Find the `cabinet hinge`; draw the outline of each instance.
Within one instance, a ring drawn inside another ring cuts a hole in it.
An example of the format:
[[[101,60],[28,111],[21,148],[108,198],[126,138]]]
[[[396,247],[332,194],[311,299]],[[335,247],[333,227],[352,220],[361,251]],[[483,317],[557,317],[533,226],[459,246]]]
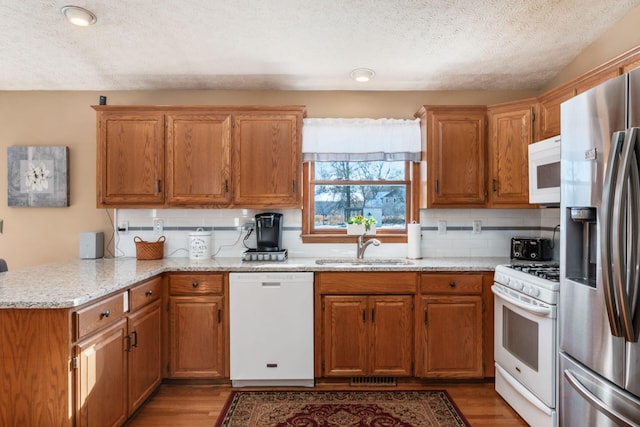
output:
[[[536,116],[535,112],[532,112],[532,117],[531,121],[534,122],[536,118]]]
[[[221,323],[221,309],[218,309],[217,312],[217,319],[218,323]]]
[[[427,324],[428,322],[428,313],[425,309],[424,314],[424,323]]]
[[[292,182],[292,192],[295,193],[296,191],[296,182],[294,179]]]
[[[439,191],[439,181],[437,180],[435,180],[435,192],[438,193]]]
[[[324,310],[325,310],[325,302],[323,301],[321,305],[321,309]]]
[[[71,368],[74,369],[78,369],[79,365],[78,357],[76,356],[71,359]]]

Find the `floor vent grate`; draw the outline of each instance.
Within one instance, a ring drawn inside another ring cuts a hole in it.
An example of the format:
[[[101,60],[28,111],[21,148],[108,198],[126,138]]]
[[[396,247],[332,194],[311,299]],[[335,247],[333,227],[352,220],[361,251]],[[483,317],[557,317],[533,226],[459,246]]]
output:
[[[395,386],[397,385],[395,377],[352,377],[350,382],[350,386]]]

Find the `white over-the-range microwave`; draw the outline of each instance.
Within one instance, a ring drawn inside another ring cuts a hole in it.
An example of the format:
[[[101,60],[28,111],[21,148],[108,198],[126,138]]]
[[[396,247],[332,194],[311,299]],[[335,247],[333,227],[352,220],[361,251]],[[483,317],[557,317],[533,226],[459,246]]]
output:
[[[529,165],[529,203],[552,206],[559,206],[560,202],[560,144],[561,140],[560,136],[556,136],[528,145]]]

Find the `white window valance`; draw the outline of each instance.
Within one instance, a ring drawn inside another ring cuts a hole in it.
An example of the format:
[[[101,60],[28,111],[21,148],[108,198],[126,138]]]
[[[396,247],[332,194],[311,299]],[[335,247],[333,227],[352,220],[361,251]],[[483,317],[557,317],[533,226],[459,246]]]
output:
[[[419,119],[412,120],[396,119],[376,119],[304,118],[302,132],[302,149],[304,161],[409,161],[419,162],[421,157],[420,126]]]

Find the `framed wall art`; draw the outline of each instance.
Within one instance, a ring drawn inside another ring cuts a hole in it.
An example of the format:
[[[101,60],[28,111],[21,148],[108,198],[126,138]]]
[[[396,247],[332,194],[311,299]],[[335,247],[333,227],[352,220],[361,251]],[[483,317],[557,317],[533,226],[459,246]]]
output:
[[[68,146],[14,146],[7,149],[8,169],[8,206],[19,207],[69,207],[69,175]]]

